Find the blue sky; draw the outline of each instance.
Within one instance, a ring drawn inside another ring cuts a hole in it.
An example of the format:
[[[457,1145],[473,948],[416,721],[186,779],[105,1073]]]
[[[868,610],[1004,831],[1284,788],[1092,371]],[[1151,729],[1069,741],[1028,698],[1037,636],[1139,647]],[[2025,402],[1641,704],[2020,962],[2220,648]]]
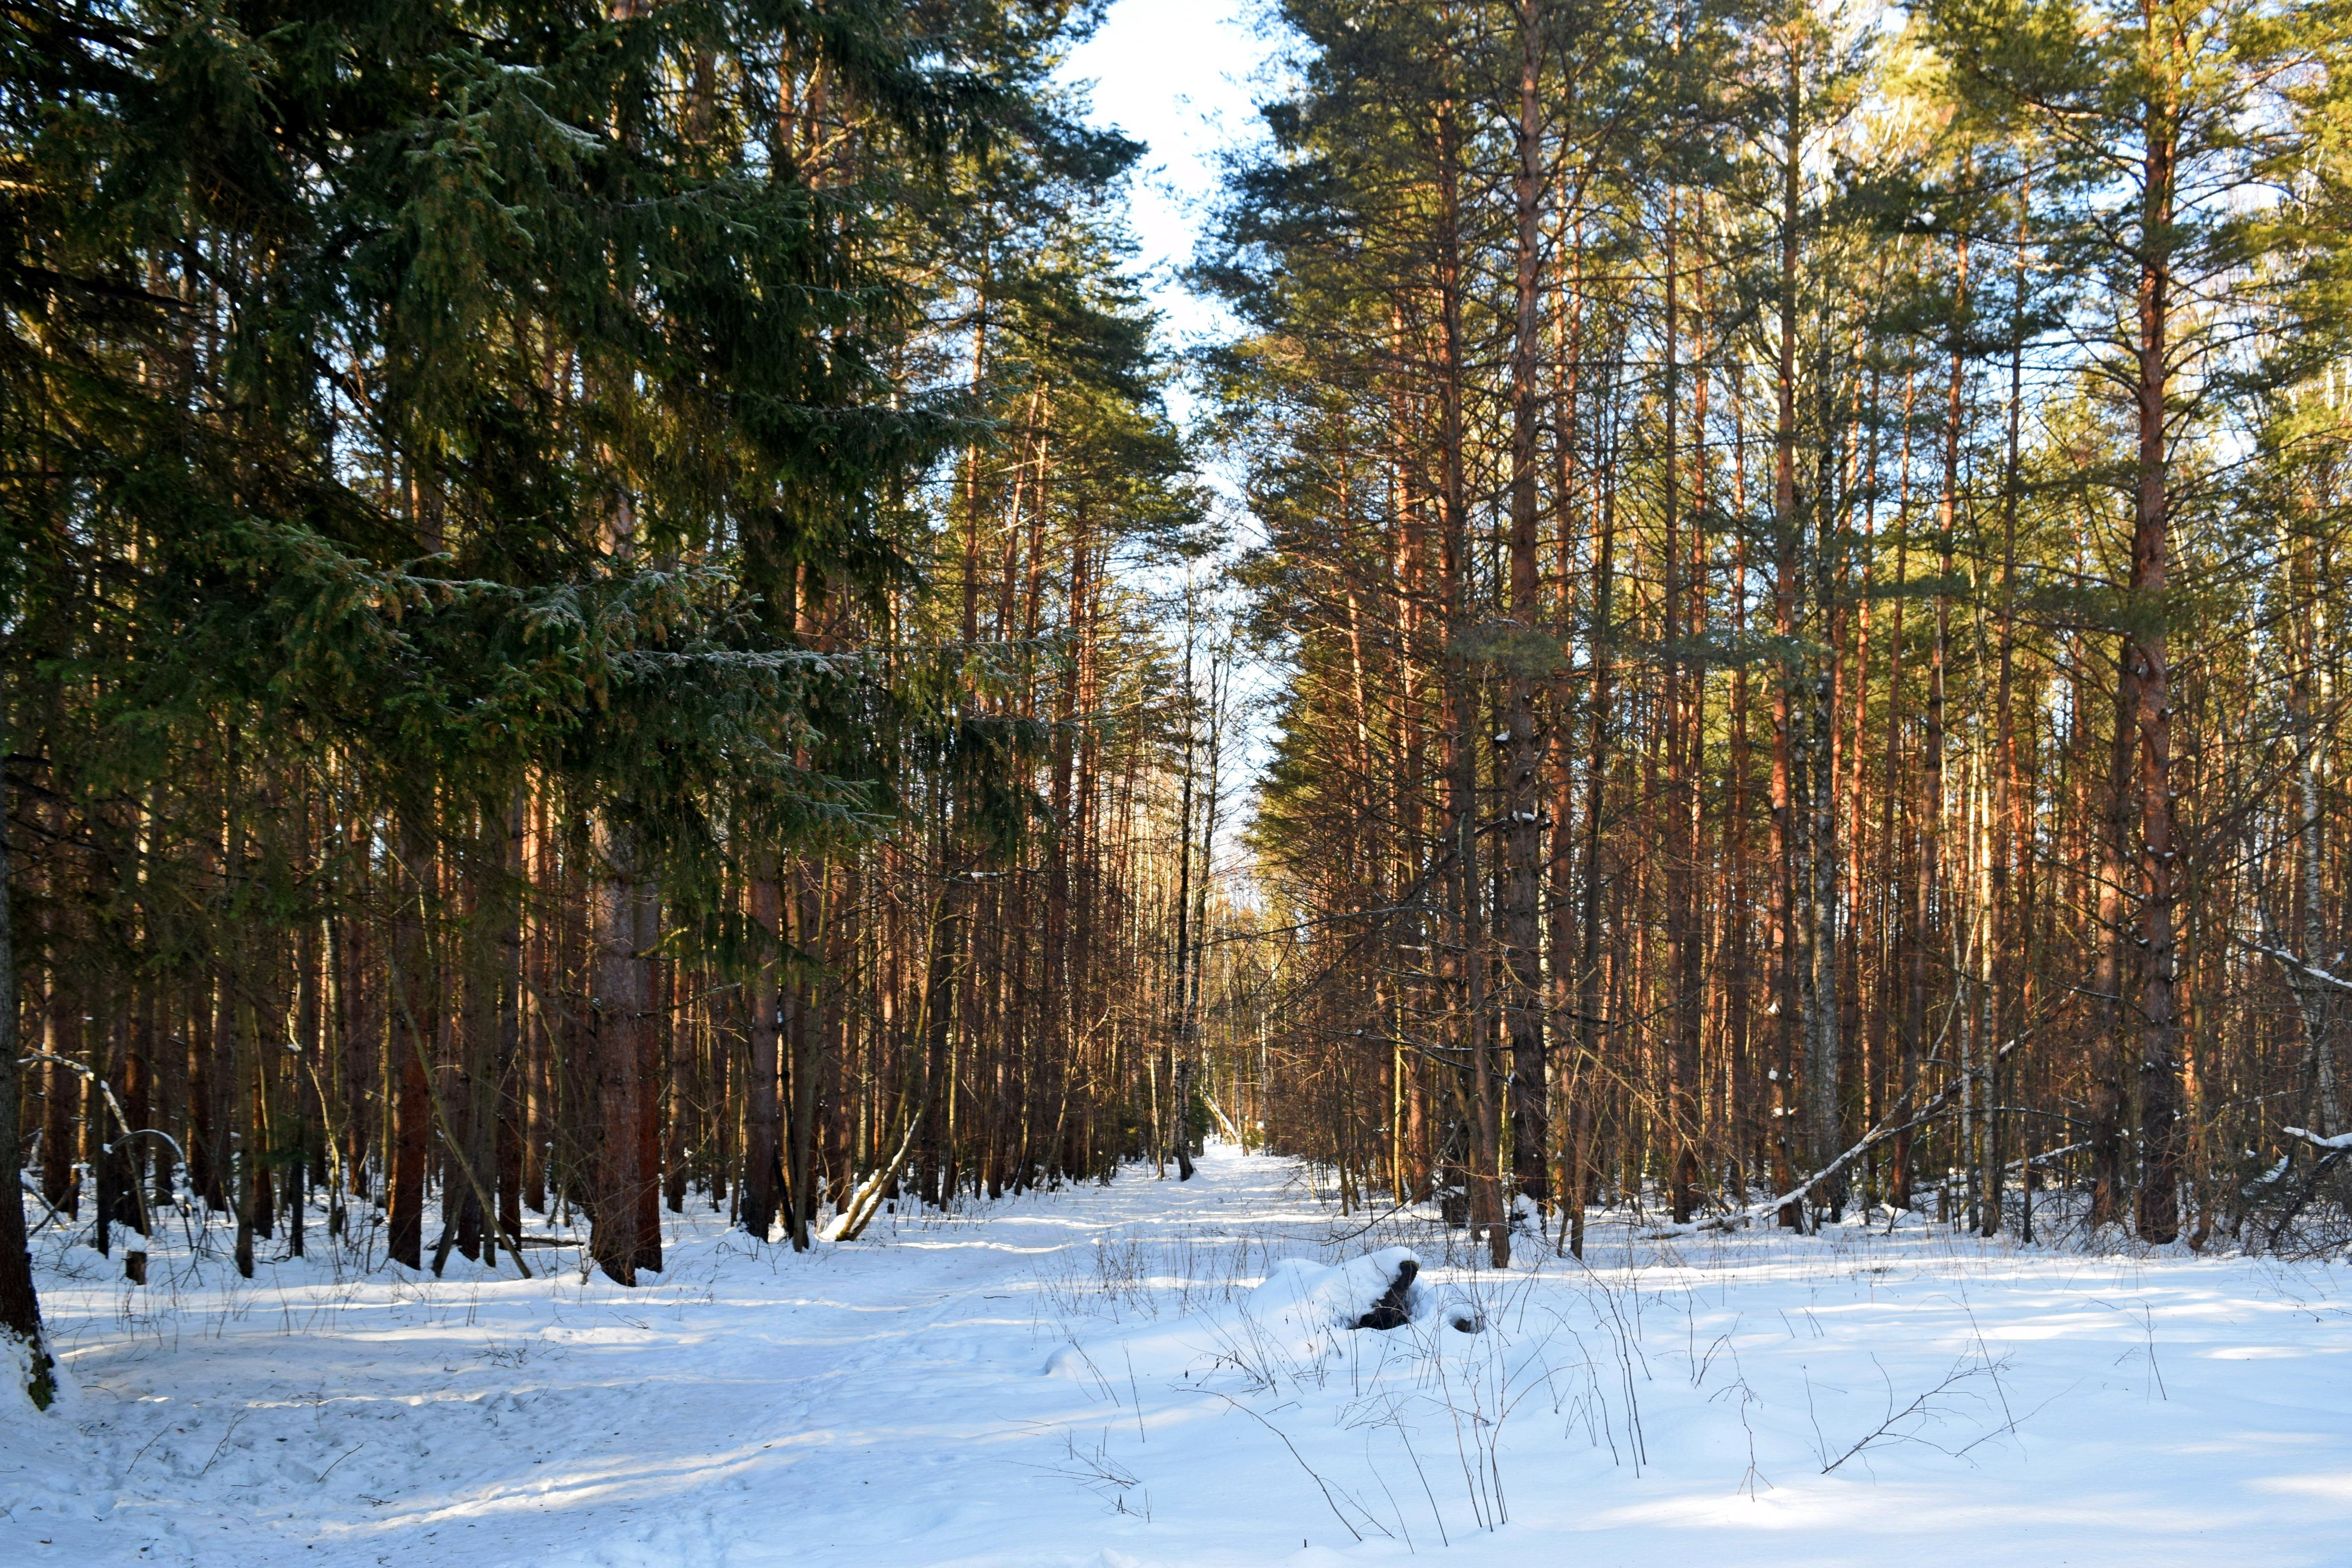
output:
[[[1094,83],[1092,121],[1143,141],[1149,148],[1132,196],[1131,217],[1150,290],[1171,348],[1225,334],[1222,308],[1184,289],[1174,275],[1189,259],[1218,184],[1217,151],[1259,135],[1254,105],[1271,46],[1254,22],[1263,0],[1117,0],[1101,30],[1070,58],[1065,74]],[[1221,870],[1246,868],[1247,856],[1238,841],[1248,807],[1250,784],[1267,760],[1262,720],[1274,673],[1248,660],[1234,675],[1226,755],[1219,782],[1223,805],[1217,858]],[[1230,552],[1255,534],[1234,477],[1210,453],[1202,476],[1224,500]],[[1181,575],[1163,570],[1146,574],[1143,585],[1173,606],[1181,589]],[[1171,415],[1188,424],[1193,405],[1181,381],[1168,397]]]
[[[1220,316],[1213,303],[1193,297],[1174,281],[1171,271],[1190,259],[1196,233],[1216,185],[1215,149],[1256,135],[1252,80],[1270,49],[1252,21],[1254,0],[1117,0],[1103,28],[1070,58],[1067,75],[1094,81],[1094,122],[1118,128],[1150,147],[1135,195],[1132,220],[1153,279],[1153,295],[1177,343],[1218,330]]]

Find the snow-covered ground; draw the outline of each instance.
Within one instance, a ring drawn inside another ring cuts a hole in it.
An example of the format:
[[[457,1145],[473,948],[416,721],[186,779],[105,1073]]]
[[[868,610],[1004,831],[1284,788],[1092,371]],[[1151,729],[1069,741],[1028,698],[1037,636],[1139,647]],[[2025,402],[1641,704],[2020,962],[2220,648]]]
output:
[[[452,1261],[447,1279],[343,1272],[324,1258],[263,1267],[255,1281],[158,1253],[156,1286],[128,1292],[110,1262],[43,1237],[45,1300],[73,1386],[53,1414],[0,1405],[0,1564],[172,1563],[699,1565],[1234,1564],[1392,1562],[1419,1554],[1474,1563],[1572,1563],[2285,1564],[2352,1563],[2352,1278],[2341,1265],[2049,1252],[1960,1239],[1930,1226],[1654,1242],[1597,1226],[1584,1264],[1529,1254],[1508,1274],[1475,1270],[1425,1225],[1340,1219],[1289,1163],[1213,1149],[1190,1184],[1131,1170],[1112,1186],[1033,1195],[966,1215],[879,1223],[866,1240],[800,1257],[731,1236],[709,1213],[683,1216],[660,1283],[628,1292],[571,1270],[528,1282]],[[1378,1267],[1342,1279],[1315,1268],[1402,1244],[1423,1260],[1417,1321],[1387,1333],[1330,1326]]]

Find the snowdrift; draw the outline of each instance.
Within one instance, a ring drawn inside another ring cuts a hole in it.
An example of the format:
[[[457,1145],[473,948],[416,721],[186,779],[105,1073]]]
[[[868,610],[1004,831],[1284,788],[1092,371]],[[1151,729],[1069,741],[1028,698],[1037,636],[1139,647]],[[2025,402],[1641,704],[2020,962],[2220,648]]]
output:
[[[1276,1382],[1369,1347],[1349,1344],[1357,1335],[1389,1340],[1386,1331],[1414,1330],[1380,1346],[1381,1353],[1412,1356],[1442,1347],[1427,1342],[1441,1327],[1469,1335],[1485,1327],[1477,1303],[1452,1288],[1433,1285],[1422,1277],[1421,1259],[1412,1248],[1393,1246],[1329,1266],[1298,1256],[1276,1261],[1262,1282],[1232,1304],[1178,1320],[1113,1329],[1061,1345],[1048,1357],[1043,1370],[1047,1376],[1112,1381],[1129,1375],[1175,1378],[1197,1384],[1221,1370],[1240,1372],[1247,1382]]]

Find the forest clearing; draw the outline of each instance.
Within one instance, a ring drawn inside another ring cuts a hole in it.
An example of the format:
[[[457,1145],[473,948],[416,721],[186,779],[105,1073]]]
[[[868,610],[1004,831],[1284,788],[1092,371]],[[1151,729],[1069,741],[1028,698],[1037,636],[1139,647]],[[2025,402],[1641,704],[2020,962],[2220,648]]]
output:
[[[1690,1557],[1833,1568],[1911,1557],[1984,1563],[2312,1564],[2336,1562],[2352,1514],[2352,1415],[2336,1393],[2352,1344],[2352,1282],[2337,1264],[2197,1258],[2180,1247],[2102,1256],[1977,1238],[1920,1222],[1645,1241],[1643,1226],[1595,1218],[1582,1263],[1533,1247],[1498,1273],[1427,1215],[1344,1218],[1297,1163],[1210,1145],[1192,1183],[1140,1174],[877,1226],[869,1242],[797,1254],[756,1247],[701,1206],[669,1222],[669,1271],[634,1293],[577,1267],[577,1249],[534,1251],[551,1271],[531,1281],[461,1268],[436,1281],[285,1261],[243,1282],[222,1255],[145,1300],[88,1264],[41,1279],[70,1385],[65,1424],[37,1447],[11,1437],[0,1502],[16,1563],[567,1564],[1114,1565],[1570,1561],[1612,1568]],[[1428,1279],[1486,1320],[1466,1334],[1434,1315],[1387,1332],[1304,1321],[1279,1292],[1281,1260],[1339,1261],[1391,1244],[1415,1247]]]

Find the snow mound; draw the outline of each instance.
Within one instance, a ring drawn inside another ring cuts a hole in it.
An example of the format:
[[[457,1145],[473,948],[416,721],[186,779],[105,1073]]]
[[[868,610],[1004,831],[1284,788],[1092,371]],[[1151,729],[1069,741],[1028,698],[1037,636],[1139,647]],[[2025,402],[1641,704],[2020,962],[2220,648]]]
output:
[[[1328,1329],[1353,1329],[1381,1300],[1408,1265],[1417,1276],[1421,1261],[1411,1248],[1396,1246],[1328,1267],[1299,1257],[1276,1262],[1263,1283],[1246,1298],[1246,1309],[1264,1324],[1288,1319],[1309,1332]],[[1411,1316],[1422,1315],[1410,1308],[1413,1298],[1427,1293],[1415,1279],[1406,1291]]]
[[[1088,1363],[1084,1352],[1074,1343],[1059,1346],[1048,1357],[1042,1370],[1043,1376],[1077,1381],[1083,1381],[1094,1375],[1088,1369]]]
[[[1369,1327],[1398,1327],[1407,1321],[1421,1321],[1444,1309],[1443,1300],[1418,1279],[1421,1260],[1410,1247],[1392,1247],[1329,1266],[1301,1258],[1283,1258],[1242,1303],[1243,1310],[1263,1333],[1289,1345],[1304,1359],[1316,1359],[1336,1348],[1336,1333]],[[1404,1314],[1394,1313],[1400,1297]]]
[[[1486,1327],[1484,1311],[1475,1299],[1450,1288],[1437,1294],[1434,1316],[1447,1326],[1464,1333],[1478,1333]]]

